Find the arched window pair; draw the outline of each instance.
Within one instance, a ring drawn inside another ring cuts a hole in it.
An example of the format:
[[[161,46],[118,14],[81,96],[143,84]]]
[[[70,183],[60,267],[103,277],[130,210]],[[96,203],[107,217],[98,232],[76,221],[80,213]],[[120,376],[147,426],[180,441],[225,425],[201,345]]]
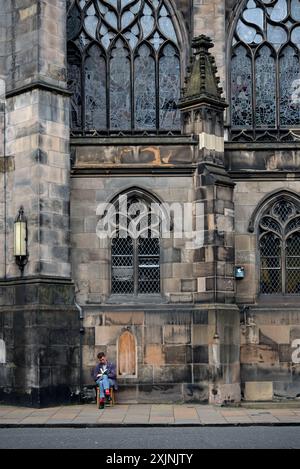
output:
[[[283,196],[276,199],[263,213],[259,221],[258,229],[260,260],[260,292],[264,294],[300,295],[300,202],[293,198]]]
[[[248,0],[243,7],[234,31],[232,46],[231,77],[231,123],[233,140],[292,140],[293,137],[289,130],[300,126],[300,64],[299,60],[300,40],[300,0]]]
[[[78,134],[113,133],[113,134],[146,132],[150,133],[180,131],[180,116],[176,106],[180,93],[180,70],[179,31],[170,2],[165,0],[75,0],[68,14],[68,80],[69,88],[73,93],[71,105],[72,131]]]

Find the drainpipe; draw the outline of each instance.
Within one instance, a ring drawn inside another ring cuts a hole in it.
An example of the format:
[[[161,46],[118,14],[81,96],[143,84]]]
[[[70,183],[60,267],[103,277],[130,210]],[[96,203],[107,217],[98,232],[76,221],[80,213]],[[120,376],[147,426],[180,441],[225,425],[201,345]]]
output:
[[[79,377],[80,397],[80,402],[82,402],[83,396],[83,355],[82,351],[83,345],[83,336],[85,332],[85,330],[83,326],[84,314],[83,309],[75,300],[74,303],[79,313],[80,327],[80,331],[79,329],[80,334],[80,338],[79,357],[80,362]]]

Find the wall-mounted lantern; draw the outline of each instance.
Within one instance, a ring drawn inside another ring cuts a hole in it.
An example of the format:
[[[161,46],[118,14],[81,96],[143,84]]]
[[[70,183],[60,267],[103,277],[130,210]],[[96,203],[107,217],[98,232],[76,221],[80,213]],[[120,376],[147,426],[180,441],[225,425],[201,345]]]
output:
[[[235,280],[236,279],[244,279],[245,277],[245,268],[242,266],[235,266],[234,271]]]
[[[24,214],[24,209],[22,206],[19,210],[18,215],[14,223],[14,255],[16,260],[16,264],[18,265],[22,275],[26,265],[28,262],[27,239],[27,220]]]

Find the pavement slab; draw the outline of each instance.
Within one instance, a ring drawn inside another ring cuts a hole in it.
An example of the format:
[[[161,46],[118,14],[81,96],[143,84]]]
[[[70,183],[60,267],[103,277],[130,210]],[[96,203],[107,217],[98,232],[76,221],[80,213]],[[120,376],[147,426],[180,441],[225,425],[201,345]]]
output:
[[[108,426],[136,425],[147,426],[166,426],[170,425],[183,426],[207,425],[212,426],[233,425],[282,425],[287,424],[300,425],[300,408],[296,408],[260,407],[256,408],[213,406],[214,405],[168,404],[119,404],[99,410],[95,404],[90,404],[62,406],[49,408],[37,409],[21,407],[0,405],[0,427],[37,426],[83,426],[87,425],[99,426],[103,425]]]

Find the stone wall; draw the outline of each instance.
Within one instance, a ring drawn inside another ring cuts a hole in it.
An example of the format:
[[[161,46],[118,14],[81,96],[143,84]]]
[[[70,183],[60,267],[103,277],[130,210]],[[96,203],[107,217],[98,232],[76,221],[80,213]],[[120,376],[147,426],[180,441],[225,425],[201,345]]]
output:
[[[111,268],[110,251],[110,239],[100,240],[96,234],[96,230],[99,218],[96,213],[99,203],[109,202],[118,194],[133,187],[148,191],[165,203],[172,204],[178,203],[180,210],[184,210],[183,203],[193,203],[193,179],[188,177],[174,177],[170,178],[149,176],[142,178],[129,176],[112,178],[102,177],[93,178],[83,177],[73,177],[72,183],[71,225],[72,241],[72,263],[73,277],[76,284],[78,301],[82,304],[93,303],[100,304],[106,301],[110,295],[110,272]],[[180,238],[172,239],[163,239],[161,243],[161,276],[164,301],[179,302],[193,302],[193,295],[197,290],[196,282],[194,276],[193,252],[189,253],[186,249],[189,239]]]
[[[284,189],[299,193],[299,182],[287,179],[273,181],[266,176],[249,181],[237,181],[235,195],[236,217],[236,233],[235,237],[236,251],[236,264],[245,266],[245,279],[236,282],[236,296],[238,304],[249,307],[241,315],[241,375],[242,387],[245,399],[250,400],[270,400],[274,398],[299,397],[299,383],[300,363],[295,353],[300,341],[300,324],[297,303],[297,298],[280,297],[275,301],[259,294],[258,238],[256,232],[250,233],[248,229],[250,220],[254,211],[263,199],[268,195]]]
[[[199,402],[235,402],[240,400],[239,379],[239,337],[237,323],[238,317],[227,308],[217,311],[210,306],[199,309],[178,306],[171,309],[167,306],[156,307],[152,305],[146,308],[142,305],[129,307],[124,305],[117,307],[85,307],[85,332],[83,342],[83,380],[86,387],[93,387],[92,371],[95,364],[95,357],[99,351],[104,351],[110,359],[119,365],[118,341],[123,332],[128,330],[134,335],[137,345],[136,350],[137,372],[135,376],[118,375],[119,390],[118,402]],[[221,345],[215,342],[216,320]]]
[[[271,308],[270,306],[257,305],[250,308],[245,316],[246,320],[241,327],[241,374],[242,390],[246,400],[269,400],[281,398],[300,398],[300,319],[299,308],[291,305],[275,305]]]
[[[80,376],[79,357],[80,327],[78,311],[74,308],[74,286],[71,280],[69,211],[70,193],[69,177],[70,171],[69,132],[69,95],[66,89],[66,19],[65,2],[60,0],[49,1],[25,0],[21,2],[4,2],[11,6],[7,23],[5,133],[5,149],[2,140],[0,168],[1,182],[0,231],[5,230],[5,238],[1,237],[0,313],[2,317],[0,335],[6,347],[6,362],[0,365],[0,400],[35,406],[71,401],[75,395],[78,400],[80,389]],[[22,205],[27,219],[29,261],[22,276],[15,262],[13,236],[15,219]],[[3,127],[3,106],[1,106],[0,121]]]
[[[273,181],[269,179],[259,178],[249,181],[236,181],[235,198],[236,215],[235,226],[236,264],[245,266],[245,279],[236,282],[236,298],[238,303],[244,303],[248,304],[256,303],[258,298],[259,288],[258,243],[257,233],[251,233],[248,229],[253,212],[264,198],[271,193],[285,189],[290,190],[295,193],[299,192],[299,182],[297,181],[286,179],[282,181]]]

